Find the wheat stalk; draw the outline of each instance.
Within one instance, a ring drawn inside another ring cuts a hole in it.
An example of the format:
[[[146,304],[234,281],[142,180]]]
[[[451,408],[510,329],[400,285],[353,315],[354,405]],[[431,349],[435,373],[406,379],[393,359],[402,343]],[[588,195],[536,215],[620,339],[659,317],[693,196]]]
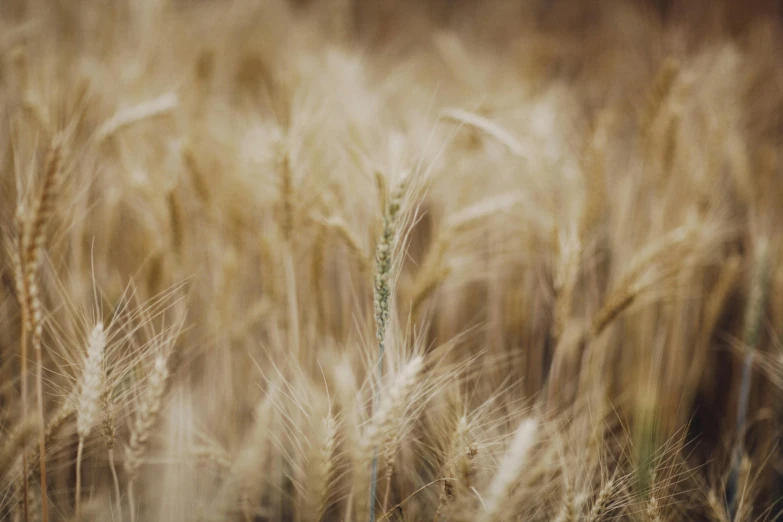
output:
[[[102,418],[99,426],[107,449],[112,477],[114,483],[115,495],[117,508],[117,516],[121,518],[121,496],[118,476],[116,470],[114,454],[114,450],[116,439],[116,420],[117,406],[109,376],[104,371],[103,378],[103,389],[100,400],[102,409]]]
[[[398,188],[383,208],[381,233],[375,252],[376,268],[374,286],[374,303],[376,334],[376,340],[378,347],[378,374],[379,384],[383,374],[383,362],[386,334],[393,295],[391,280],[398,232],[398,220],[401,208],[402,200],[406,186],[404,177]],[[375,505],[377,482],[377,447],[373,456],[371,468],[370,503],[370,522],[375,522]],[[375,391],[373,403],[373,417],[381,410],[379,390]],[[392,393],[398,388],[394,387]],[[390,411],[387,407],[385,413]]]
[[[40,460],[40,480],[42,491],[42,522],[48,522],[47,487],[44,433],[45,429],[43,395],[43,368],[41,343],[42,329],[42,308],[38,283],[38,273],[41,263],[46,235],[46,228],[54,211],[54,203],[59,189],[60,171],[62,156],[62,138],[56,137],[50,145],[42,186],[28,213],[22,202],[17,208],[16,216],[19,233],[17,258],[15,264],[18,296],[22,319],[21,354],[22,363],[21,374],[23,416],[27,415],[27,335],[32,332],[31,342],[36,356],[36,383],[39,429],[39,452],[43,456]],[[27,512],[27,476],[26,452],[23,447],[24,493],[25,514]]]

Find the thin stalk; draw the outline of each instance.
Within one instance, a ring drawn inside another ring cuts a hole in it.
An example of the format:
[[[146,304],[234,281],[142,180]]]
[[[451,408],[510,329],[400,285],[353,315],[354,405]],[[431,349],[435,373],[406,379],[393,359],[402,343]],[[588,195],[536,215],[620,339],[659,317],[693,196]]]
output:
[[[80,504],[81,482],[81,463],[83,452],[84,438],[80,436],[77,450],[76,471],[76,479],[75,502],[75,517],[77,522],[81,520],[81,508]]]
[[[113,448],[108,450],[109,462],[114,484],[116,502],[117,516],[120,522],[122,522],[121,502],[121,498],[119,482],[118,477],[115,466],[114,452]]]
[[[732,520],[736,520],[738,512],[737,498],[740,466],[744,449],[743,432],[747,416],[752,377],[752,366],[755,354],[766,297],[766,284],[767,280],[766,267],[767,246],[766,242],[762,242],[757,248],[756,256],[755,271],[751,285],[748,305],[746,311],[743,340],[746,352],[744,357],[738,402],[736,427],[737,435],[737,442],[732,459],[731,470],[726,488],[726,498],[728,510]]]
[[[39,464],[40,476],[41,498],[41,510],[42,522],[48,522],[47,483],[45,433],[46,427],[44,415],[42,376],[43,371],[41,342],[39,333],[35,332],[33,336],[33,343],[36,356],[36,387],[38,414],[39,432]]]
[[[23,322],[21,337],[21,389],[23,418],[27,418],[28,413],[27,404],[27,397],[28,393],[27,386],[27,330],[26,326],[27,322],[26,317],[22,317],[22,324]],[[23,484],[23,509],[25,522],[29,522],[29,508],[28,504],[29,486],[27,451],[26,443],[22,448]]]
[[[392,464],[388,462],[388,468],[386,474],[386,486],[382,508],[382,512],[385,513],[387,509],[391,486],[392,472]]]
[[[128,482],[128,502],[129,506],[130,518],[131,522],[135,522],[136,518],[136,515],[134,499],[134,479],[130,479]]]
[[[369,522],[375,522],[375,505],[377,485],[377,470],[378,450],[377,445],[374,450],[371,469],[371,480],[370,499]],[[379,342],[379,359],[377,367],[378,371],[379,381],[376,387],[373,398],[373,412],[377,411],[380,403],[380,380],[383,374],[383,366],[384,342]]]
[[[391,307],[392,294],[391,275],[395,245],[397,220],[400,209],[400,204],[405,186],[403,182],[395,193],[384,206],[382,231],[375,251],[376,265],[376,272],[374,284],[374,301],[376,332],[376,338],[379,350],[377,369],[378,377],[373,397],[373,413],[378,410],[380,402],[380,387],[383,375],[383,360],[385,348],[385,339]],[[375,505],[377,486],[377,471],[378,447],[376,446],[373,453],[371,477],[369,522],[375,522]]]

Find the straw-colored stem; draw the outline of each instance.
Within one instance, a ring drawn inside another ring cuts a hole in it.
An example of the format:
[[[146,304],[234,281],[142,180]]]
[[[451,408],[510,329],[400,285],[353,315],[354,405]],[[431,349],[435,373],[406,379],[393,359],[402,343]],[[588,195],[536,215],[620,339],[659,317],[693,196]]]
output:
[[[25,319],[26,311],[23,306],[23,323],[21,337],[21,389],[22,411],[23,418],[27,418],[28,414],[27,399],[28,394],[27,383],[27,338],[26,317]],[[27,450],[26,444],[22,448],[23,495],[23,509],[25,522],[29,521],[29,508],[28,504],[29,486]]]
[[[134,480],[132,477],[128,482],[127,488],[128,492],[128,501],[130,517],[130,522],[135,522],[136,518],[135,500],[134,491]]]
[[[36,386],[39,432],[39,464],[40,476],[41,498],[41,516],[42,522],[48,522],[47,485],[46,458],[46,449],[45,434],[46,426],[44,414],[43,389],[43,375],[42,353],[40,335],[34,333],[33,338],[33,344],[36,357]]]
[[[386,485],[382,507],[382,513],[386,513],[390,494],[392,477],[393,473],[393,463],[387,463],[386,478]]]
[[[77,450],[76,471],[76,478],[75,501],[75,518],[77,522],[81,520],[81,508],[80,504],[81,484],[81,463],[83,454],[84,438],[80,436]]]
[[[116,471],[114,455],[114,450],[109,448],[108,452],[109,462],[113,480],[115,493],[116,503],[117,516],[119,521],[122,522],[122,512],[120,488],[119,483],[118,476]]]

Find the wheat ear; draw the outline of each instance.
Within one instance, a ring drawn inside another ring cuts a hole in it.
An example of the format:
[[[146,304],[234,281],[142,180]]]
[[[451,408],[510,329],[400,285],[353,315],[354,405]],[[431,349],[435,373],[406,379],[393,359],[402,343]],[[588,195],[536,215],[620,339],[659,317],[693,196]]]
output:
[[[54,203],[59,187],[60,170],[62,158],[62,140],[56,137],[51,144],[47,159],[43,184],[28,213],[21,204],[17,209],[17,223],[19,227],[19,250],[16,262],[18,295],[22,318],[21,352],[22,364],[21,378],[23,414],[26,418],[27,406],[27,335],[32,333],[31,341],[36,357],[36,383],[39,429],[39,443],[42,498],[42,522],[48,522],[47,490],[44,433],[45,429],[42,376],[43,371],[41,347],[42,325],[42,312],[37,275],[41,262],[47,227],[53,213]],[[26,452],[23,448],[23,462],[25,481],[24,493],[25,513],[27,513],[27,493]]]
[[[371,448],[383,442],[387,438],[395,420],[397,420],[407,407],[409,397],[424,367],[424,360],[422,356],[416,356],[408,362],[395,378],[384,401],[374,413],[362,435],[363,444],[364,448]]]
[[[467,419],[464,415],[458,420],[447,454],[447,461],[444,470],[445,474],[442,493],[439,499],[439,503],[433,522],[438,522],[441,516],[453,502],[459,508],[463,503],[465,494],[470,490],[474,472],[473,460],[478,451],[478,446],[474,443],[468,444],[469,426]]]
[[[29,439],[37,432],[37,422],[32,419],[28,419],[20,422],[8,435],[0,448],[0,470],[8,470],[10,466],[15,460],[18,453],[19,449],[24,447]]]
[[[311,505],[310,513],[314,522],[318,522],[323,519],[329,506],[329,488],[332,477],[334,465],[334,453],[337,440],[337,423],[331,412],[323,419],[323,438],[319,447],[314,468],[314,475],[315,479],[313,483],[312,497],[309,501]]]
[[[662,254],[671,254],[673,249],[684,246],[697,229],[694,225],[684,225],[671,231],[650,244],[633,257],[629,265],[617,283],[604,300],[603,307],[593,316],[591,331],[592,337],[597,337],[604,329],[608,325],[632,304],[635,300],[650,284],[643,279],[646,270],[656,263]]]
[[[577,516],[573,500],[569,497],[564,500],[564,503],[561,509],[553,520],[553,522],[576,522]]]
[[[503,464],[492,479],[484,505],[484,510],[481,520],[483,522],[492,522],[501,517],[502,511],[506,508],[513,489],[520,477],[529,459],[531,451],[535,445],[538,428],[538,422],[534,419],[523,419],[516,430],[512,441],[503,458]]]
[[[398,189],[385,206],[382,218],[382,226],[380,238],[375,250],[376,269],[374,285],[374,305],[376,332],[376,339],[378,346],[378,374],[379,384],[383,374],[383,362],[386,332],[389,319],[393,291],[391,281],[398,229],[398,221],[405,184],[404,179]],[[373,456],[371,468],[370,503],[370,522],[375,522],[375,503],[377,484],[377,447]],[[373,412],[379,412],[380,390],[376,389],[373,399]],[[375,179],[383,179],[380,175]]]
[[[50,446],[52,442],[66,425],[75,411],[74,402],[68,399],[51,417],[47,423],[44,435],[45,439],[46,445]],[[30,474],[24,466],[24,455],[18,456],[12,465],[11,471],[7,472],[0,485],[0,489],[14,490],[17,486],[14,483],[14,477],[18,477],[24,473],[27,473],[27,478],[30,479]],[[37,457],[34,454],[32,461],[34,462]],[[24,487],[24,477],[22,477],[22,487]],[[18,489],[16,489],[14,494],[18,494]]]
[[[648,522],[663,522],[660,513],[660,508],[657,496],[653,493],[650,498],[647,504],[646,511],[647,518]]]
[[[128,478],[128,495],[130,510],[131,522],[135,522],[135,507],[133,486],[145,451],[148,443],[152,428],[156,422],[161,406],[166,381],[169,375],[165,356],[157,356],[148,379],[148,387],[138,407],[137,413],[133,424],[125,462],[125,467]]]
[[[614,491],[615,479],[613,476],[600,490],[587,517],[587,522],[597,522],[602,518],[606,511],[610,498]]]
[[[81,379],[77,410],[77,434],[79,439],[77,452],[76,469],[75,510],[77,521],[81,516],[80,504],[81,482],[81,465],[84,443],[92,428],[99,422],[100,410],[100,400],[103,383],[103,362],[106,343],[106,337],[102,324],[98,323],[93,330],[89,338],[85,363]]]

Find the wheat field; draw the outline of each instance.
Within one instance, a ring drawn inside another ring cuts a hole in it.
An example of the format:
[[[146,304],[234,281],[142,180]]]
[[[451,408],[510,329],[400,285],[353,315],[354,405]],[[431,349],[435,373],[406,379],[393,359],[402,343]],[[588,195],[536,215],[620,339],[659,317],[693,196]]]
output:
[[[781,12],[774,2],[345,0],[2,0],[0,12],[0,521],[50,521],[751,522],[776,520],[783,512],[783,450],[778,443],[783,423],[783,254],[783,78]]]

